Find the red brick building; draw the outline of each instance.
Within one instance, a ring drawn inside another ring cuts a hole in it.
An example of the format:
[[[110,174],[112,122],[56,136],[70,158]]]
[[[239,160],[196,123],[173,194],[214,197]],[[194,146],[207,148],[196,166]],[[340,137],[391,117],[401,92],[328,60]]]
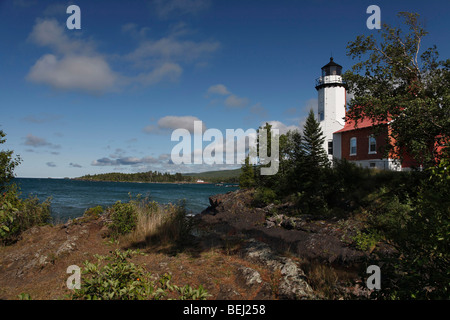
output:
[[[328,154],[330,161],[334,158],[341,159],[346,159],[355,163],[363,167],[375,168],[387,170],[404,170],[417,165],[410,157],[404,156],[402,162],[396,159],[392,153],[386,157],[383,149],[387,146],[388,137],[392,141],[389,124],[388,122],[384,122],[376,123],[377,130],[375,130],[374,125],[370,119],[366,118],[358,121],[356,127],[354,121],[350,120],[345,121],[347,100],[345,85],[342,78],[342,66],[334,62],[332,57],[329,62],[321,68],[322,72],[320,77],[316,79],[316,89],[318,93],[318,105],[317,116],[323,133],[325,138],[324,143],[324,147]]]
[[[333,133],[333,142],[335,146],[333,156],[339,159],[345,159],[353,162],[363,167],[376,168],[386,170],[406,170],[419,165],[410,157],[404,154],[401,164],[391,151],[386,157],[384,150],[390,138],[392,143],[392,137],[390,137],[390,128],[388,122],[384,122],[373,124],[370,119],[365,118],[357,122],[357,126],[355,126],[355,122],[351,120],[347,120],[343,128]]]

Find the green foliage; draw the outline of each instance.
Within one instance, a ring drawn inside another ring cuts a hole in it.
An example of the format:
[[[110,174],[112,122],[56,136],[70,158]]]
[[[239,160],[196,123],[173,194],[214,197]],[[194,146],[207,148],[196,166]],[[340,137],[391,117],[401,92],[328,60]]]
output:
[[[365,232],[358,230],[355,236],[353,236],[351,240],[352,240],[355,245],[359,250],[366,251],[372,251],[375,247],[376,245],[382,238],[381,234],[375,231],[369,230],[371,231]]]
[[[429,178],[422,182],[418,193],[411,205],[411,211],[407,219],[400,219],[401,224],[394,224],[391,229],[397,228],[397,232],[388,232],[387,235],[393,245],[401,256],[386,256],[381,258],[385,263],[383,270],[386,280],[377,296],[389,299],[448,299],[449,295],[450,263],[449,241],[450,237],[450,200],[447,193],[450,188],[449,159],[443,159],[438,166],[428,169]],[[392,216],[397,212],[391,212]]]
[[[94,207],[87,209],[84,214],[84,215],[89,216],[94,216],[98,217],[99,215],[103,213],[104,210],[102,206],[99,205]]]
[[[32,300],[31,295],[27,293],[22,293],[20,294],[16,297],[20,300]]]
[[[97,263],[92,263],[85,260],[82,276],[81,289],[75,289],[70,298],[76,300],[158,300],[173,296],[183,300],[190,299],[205,300],[209,295],[201,285],[196,289],[188,285],[181,287],[171,284],[171,275],[167,274],[162,275],[155,281],[151,274],[142,267],[128,260],[133,256],[140,253],[137,251],[128,250],[124,252],[117,249],[108,256],[97,256]],[[107,264],[103,263],[106,260]]]
[[[368,220],[369,225],[375,230],[383,233],[386,237],[391,238],[396,236],[400,233],[404,233],[406,225],[410,217],[413,208],[411,200],[407,196],[402,202],[399,197],[399,196],[386,187],[382,187],[379,191],[370,194],[368,198],[371,202],[367,207],[367,209],[370,214]]]
[[[260,165],[254,169],[249,166],[248,161],[242,166],[243,173],[241,176],[243,187],[259,186],[255,193],[254,205],[259,206],[264,206],[275,201],[294,194],[298,205],[306,213],[312,213],[314,214],[327,212],[323,190],[326,172],[329,167],[328,157],[323,147],[324,137],[319,123],[316,119],[313,111],[311,110],[307,120],[303,129],[303,135],[297,131],[291,131],[279,137],[279,171],[274,175],[264,176],[260,174],[260,170],[265,165]],[[270,151],[271,145],[270,138],[264,145],[264,141],[259,139],[259,130],[264,129],[271,135],[271,126],[267,123],[263,128],[259,127],[257,141],[258,152],[261,146],[266,146]],[[260,159],[260,163],[264,163],[264,159]]]
[[[21,160],[20,157],[12,158],[13,151],[6,151],[2,150],[0,153],[0,244],[9,244],[13,243],[19,239],[21,233],[33,226],[47,223],[50,219],[50,198],[41,204],[36,197],[31,197],[23,200],[19,198],[20,195],[16,184],[10,184],[10,180],[14,177],[14,168],[19,165]],[[5,133],[0,129],[0,144],[5,143]]]
[[[104,211],[103,207],[99,205],[88,209],[84,212],[84,216],[90,218],[97,219]]]
[[[309,166],[314,169],[317,168],[321,168],[329,166],[329,162],[328,157],[323,145],[325,138],[322,131],[320,127],[320,123],[317,121],[313,110],[311,109],[308,116],[303,129],[303,140],[302,147],[304,151],[305,155],[305,165]]]
[[[171,174],[167,172],[163,173],[157,171],[153,171],[134,173],[109,173],[83,176],[76,179],[83,180],[96,181],[129,182],[139,182],[162,183],[194,183],[199,179],[213,183],[225,182],[228,183],[234,183],[238,182],[238,178],[240,173],[239,170],[222,170],[220,171],[213,171],[198,173],[183,174],[179,173]]]
[[[263,188],[257,188],[254,195],[253,202],[252,204],[257,207],[264,207],[268,205],[277,201],[277,194],[272,189],[261,187]]]
[[[50,219],[50,198],[41,203],[36,197],[31,197],[27,199],[20,199],[16,185],[10,185],[8,191],[4,192],[0,198],[0,243],[7,244],[11,244],[18,240],[22,232],[36,225],[42,225],[48,223]]]
[[[110,217],[112,221],[109,227],[112,236],[115,237],[126,234],[132,232],[136,228],[137,218],[137,213],[135,208],[132,203],[122,203],[121,201],[117,201],[110,209]]]
[[[248,155],[245,159],[245,162],[241,169],[243,171],[242,172],[239,178],[239,186],[241,189],[246,188],[251,188],[255,186],[256,185],[255,176],[254,170],[253,167],[254,166],[249,163],[249,158]]]
[[[0,192],[7,190],[9,181],[15,176],[13,172],[16,167],[20,164],[21,160],[18,155],[14,160],[12,157],[14,151],[8,150],[6,151],[1,149],[0,154]],[[0,129],[0,144],[6,143],[6,139],[2,139],[7,135]]]
[[[184,285],[186,286],[180,287],[174,286],[173,288],[180,294],[179,299],[180,300],[205,300],[210,296],[206,290],[204,289],[202,285],[201,285],[196,289],[188,285]]]
[[[407,153],[424,166],[433,166],[438,163],[440,157],[439,148],[443,146],[450,133],[450,59],[443,61],[438,60],[439,55],[435,45],[423,51],[421,46],[425,41],[426,32],[419,20],[419,15],[414,13],[401,12],[397,15],[405,21],[402,28],[392,27],[385,24],[380,31],[379,39],[372,34],[368,36],[358,36],[355,41],[349,42],[347,55],[359,61],[351,69],[344,73],[344,77],[349,89],[354,95],[347,113],[348,118],[358,120],[364,117],[377,121],[390,121],[391,138],[385,152],[395,152],[400,159]]]

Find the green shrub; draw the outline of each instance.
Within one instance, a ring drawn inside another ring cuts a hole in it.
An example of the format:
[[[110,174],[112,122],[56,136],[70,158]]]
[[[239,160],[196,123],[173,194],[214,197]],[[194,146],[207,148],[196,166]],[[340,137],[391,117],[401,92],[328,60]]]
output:
[[[412,199],[407,219],[390,219],[384,220],[385,224],[389,225],[387,237],[395,249],[395,254],[382,256],[383,267],[382,290],[373,293],[377,298],[394,299],[448,299],[449,295],[450,263],[449,241],[450,237],[450,199],[447,194],[450,189],[450,161],[444,159],[437,167],[426,170],[429,179],[424,179],[419,186],[417,196]],[[400,215],[404,214],[405,207],[395,205],[390,208],[390,216]]]
[[[96,264],[85,261],[82,276],[81,288],[75,290],[69,297],[75,300],[155,300],[174,297],[180,299],[195,299],[202,300],[206,299],[209,295],[200,285],[197,289],[187,286],[179,287],[170,283],[171,279],[171,275],[165,274],[159,277],[157,281],[153,280],[151,274],[142,267],[127,260],[140,252],[129,250],[124,252],[117,249],[108,256],[96,256],[98,260]],[[105,265],[101,262],[110,261]]]
[[[118,237],[116,236],[127,234],[131,232],[136,228],[137,218],[137,214],[135,206],[131,203],[122,203],[121,201],[117,201],[110,209],[111,225],[110,223],[109,228],[113,237]]]
[[[382,238],[381,234],[375,231],[371,231],[363,232],[359,230],[358,230],[356,234],[352,239],[358,249],[364,251],[372,251],[375,247],[377,244]]]
[[[98,205],[98,206],[87,209],[84,213],[84,217],[96,219],[104,212],[104,210],[102,206]]]
[[[274,190],[267,188],[262,187],[264,188],[257,188],[255,194],[254,193],[253,205],[257,207],[264,207],[272,203],[278,202],[277,201],[277,195]]]
[[[20,199],[16,185],[10,185],[8,190],[1,195],[0,200],[0,243],[5,244],[10,244],[15,242],[19,239],[22,232],[34,226],[46,224],[50,221],[50,198],[41,203],[36,197],[32,197],[25,199]]]

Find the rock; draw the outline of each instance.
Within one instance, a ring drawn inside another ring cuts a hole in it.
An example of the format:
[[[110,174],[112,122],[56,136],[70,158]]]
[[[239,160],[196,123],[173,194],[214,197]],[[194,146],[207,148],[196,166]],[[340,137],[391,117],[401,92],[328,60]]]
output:
[[[312,289],[306,281],[306,277],[303,271],[290,259],[286,259],[285,263],[281,270],[282,279],[279,286],[279,295],[281,299],[310,299],[314,297],[314,294]]]
[[[281,274],[281,277],[278,294],[281,299],[314,299],[315,297],[313,290],[307,282],[305,274],[295,263],[292,259],[276,255],[267,244],[257,241],[254,239],[250,239],[247,244],[244,250],[244,256],[254,262],[269,267],[274,272],[279,270]]]
[[[76,236],[69,236],[67,240],[57,249],[56,254],[55,252],[56,257],[59,257],[63,255],[71,252],[75,250],[76,246],[76,242],[78,239],[78,237]]]
[[[286,218],[281,222],[281,226],[286,229],[289,230],[294,229],[296,226],[295,219],[287,218]]]
[[[245,286],[251,289],[256,289],[257,293],[255,297],[256,300],[270,300],[274,298],[274,293],[273,293],[271,285],[263,280],[259,272],[251,268],[240,265],[237,269],[237,278],[238,282],[240,282]]]
[[[245,283],[246,286],[252,287],[252,286],[261,284],[263,281],[259,272],[251,268],[243,266],[239,266],[237,270],[238,271],[237,276],[241,281]]]

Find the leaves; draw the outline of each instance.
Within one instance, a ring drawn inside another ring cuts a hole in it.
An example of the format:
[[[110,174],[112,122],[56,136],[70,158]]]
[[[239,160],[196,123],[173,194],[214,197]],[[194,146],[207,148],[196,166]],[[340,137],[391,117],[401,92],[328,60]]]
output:
[[[415,13],[402,12],[398,14],[404,21],[403,29],[384,25],[379,36],[358,36],[355,41],[349,42],[347,55],[358,61],[351,69],[345,72],[344,77],[350,92],[354,94],[347,115],[348,119],[359,120],[365,116],[375,121],[390,121],[392,133],[385,156],[390,153],[403,161],[407,153],[416,160],[417,165],[432,166],[438,163],[440,159],[439,150],[444,144],[450,133],[450,61],[438,61],[439,55],[435,45],[422,52],[423,39],[427,34],[419,20],[419,15]]]
[[[1,149],[0,154],[0,192],[7,190],[9,181],[14,177],[14,169],[21,163],[21,159],[18,155],[14,160],[12,157],[14,151],[8,150],[6,151]],[[6,139],[2,139],[7,135],[0,129],[0,144],[6,143]]]
[[[129,261],[129,258],[141,252],[132,250],[122,251],[118,249],[111,252],[109,256],[96,256],[98,263],[92,263],[85,260],[81,288],[75,289],[74,293],[70,296],[73,299],[98,300],[142,300],[146,299],[155,300],[165,299],[171,293],[179,293],[179,299],[193,299],[204,300],[209,296],[202,286],[196,289],[188,285],[181,287],[171,284],[171,275],[166,273],[156,281],[149,272],[145,271],[144,268]],[[110,261],[105,265],[101,264],[106,261]]]

